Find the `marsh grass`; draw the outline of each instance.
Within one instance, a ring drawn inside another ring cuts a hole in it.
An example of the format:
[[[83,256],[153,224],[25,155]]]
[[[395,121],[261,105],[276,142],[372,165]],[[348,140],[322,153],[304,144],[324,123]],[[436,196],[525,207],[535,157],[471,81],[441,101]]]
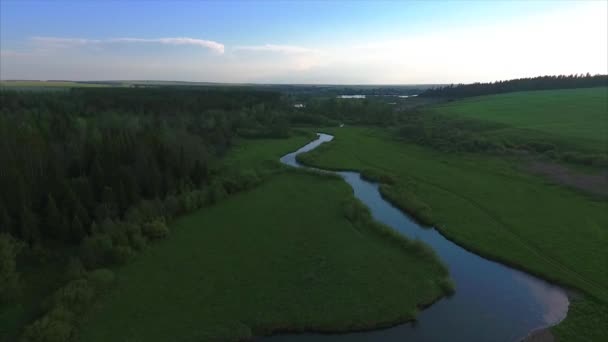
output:
[[[598,308],[593,310],[576,310],[576,303],[564,322],[553,330],[558,334],[566,334],[566,330],[580,332],[579,340],[595,340],[590,337],[605,330],[599,325],[582,325],[583,320],[591,320],[586,313],[604,310],[608,302],[608,260],[605,247],[607,243],[605,229],[608,225],[606,201],[548,183],[543,178],[527,174],[518,168],[517,159],[499,159],[486,154],[449,153],[405,143],[395,139],[390,131],[360,127],[334,130],[336,138],[322,149],[307,154],[304,158],[312,166],[331,169],[363,170],[368,169],[389,170],[396,175],[397,184],[381,187],[387,199],[413,214],[412,208],[420,208],[424,213],[425,207],[407,195],[413,194],[432,209],[429,221],[447,238],[468,250],[487,258],[521,269],[545,279],[585,292],[582,308],[588,306]]]

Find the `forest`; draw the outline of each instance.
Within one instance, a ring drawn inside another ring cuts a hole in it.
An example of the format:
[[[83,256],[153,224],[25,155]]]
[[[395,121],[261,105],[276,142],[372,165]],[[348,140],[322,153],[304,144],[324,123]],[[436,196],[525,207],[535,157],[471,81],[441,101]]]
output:
[[[25,256],[46,248],[61,250],[78,247],[81,260],[89,268],[123,263],[149,240],[166,236],[166,220],[250,186],[259,179],[254,170],[225,170],[219,161],[237,138],[283,138],[289,135],[291,125],[335,125],[340,121],[375,123],[387,121],[393,114],[386,105],[376,101],[341,101],[337,99],[314,100],[305,111],[294,109],[289,99],[280,93],[249,88],[175,87],[149,88],[73,88],[67,91],[0,91],[0,179],[0,231],[5,249],[7,266],[2,269],[4,279],[0,295],[6,301],[18,287],[15,281],[17,272],[14,260],[19,249]]]
[[[538,90],[565,89],[596,87],[603,87],[608,86],[608,75],[592,75],[588,73],[584,75],[582,74],[532,77],[484,83],[479,82],[470,84],[451,84],[427,89],[418,96],[427,97],[460,98],[512,92]]]

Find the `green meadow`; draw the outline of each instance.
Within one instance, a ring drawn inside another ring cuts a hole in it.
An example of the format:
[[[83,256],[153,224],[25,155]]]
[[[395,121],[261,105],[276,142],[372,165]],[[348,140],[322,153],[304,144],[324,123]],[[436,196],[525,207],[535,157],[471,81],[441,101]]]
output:
[[[17,80],[15,81],[0,81],[0,88],[13,89],[43,88],[62,88],[85,87],[89,88],[94,87],[106,87],[110,86],[107,84],[83,82],[65,81],[25,81]]]
[[[521,92],[476,97],[458,101],[451,102],[445,105],[435,107],[434,112],[445,115],[485,121],[501,125],[495,129],[487,132],[486,135],[498,138],[513,138],[523,140],[543,140],[569,148],[578,148],[590,151],[606,152],[608,144],[608,88],[604,87],[590,88]]]
[[[301,160],[318,167],[336,169],[371,170],[378,174],[388,175],[394,184],[384,187],[390,190],[385,196],[416,216],[423,207],[425,221],[437,226],[443,234],[457,243],[483,256],[498,260],[568,286],[582,290],[593,298],[589,303],[582,304],[555,330],[564,336],[573,322],[590,322],[576,316],[592,312],[589,317],[606,317],[607,307],[596,302],[608,303],[608,253],[605,247],[608,243],[608,202],[550,183],[542,178],[522,172],[517,166],[517,160],[512,158],[500,158],[475,154],[458,154],[441,152],[428,148],[404,143],[385,130],[355,127],[329,130],[335,137],[334,141],[305,155]],[[391,189],[398,189],[402,197],[390,196]],[[581,332],[581,326],[573,326],[573,330]],[[602,333],[608,333],[604,327]]]
[[[367,210],[354,200],[350,187],[339,178],[284,169],[252,190],[232,196],[215,205],[182,217],[172,223],[170,237],[153,245],[132,262],[116,271],[116,285],[85,318],[81,331],[81,341],[238,340],[278,331],[342,331],[366,329],[398,323],[415,318],[419,305],[428,304],[452,290],[447,273],[434,254],[424,245],[406,240],[372,221]],[[310,137],[305,135],[286,140],[241,141],[226,162],[251,167],[277,160],[280,155],[306,142]]]

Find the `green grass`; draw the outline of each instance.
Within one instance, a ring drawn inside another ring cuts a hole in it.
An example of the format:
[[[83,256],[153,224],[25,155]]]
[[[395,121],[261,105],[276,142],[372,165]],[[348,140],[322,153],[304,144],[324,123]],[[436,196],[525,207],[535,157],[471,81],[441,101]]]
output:
[[[594,88],[521,92],[477,97],[449,103],[435,108],[437,113],[487,121],[505,125],[487,134],[497,137],[534,139],[548,141],[572,148],[581,148],[587,150],[605,152],[608,145],[608,87]]]
[[[296,150],[310,141],[316,139],[316,135],[311,132],[299,131],[295,131],[289,139],[240,139],[232,149],[223,162],[228,168],[246,168],[257,169],[265,167],[270,163],[278,163],[281,156],[285,154]]]
[[[46,87],[61,88],[84,87],[107,87],[110,85],[104,84],[91,83],[87,83],[68,81],[0,81],[0,88],[25,88]]]
[[[422,244],[409,242],[385,227],[372,223],[368,212],[359,210],[353,217],[354,198],[348,185],[339,178],[290,170],[279,173],[253,190],[230,197],[216,205],[179,219],[172,224],[171,236],[147,249],[133,262],[118,270],[116,286],[85,319],[81,331],[81,341],[97,341],[236,340],[275,331],[342,331],[364,329],[393,324],[414,318],[419,306],[429,303],[452,290],[446,271],[432,252]],[[255,168],[303,145],[312,137],[304,134],[285,140],[241,140],[228,156],[225,163],[246,168]]]
[[[374,229],[353,225],[344,217],[341,204],[352,196],[350,188],[340,179],[289,172],[277,176],[252,191],[232,197],[218,205],[177,220],[173,226],[171,238],[149,249],[134,262],[118,271],[118,286],[88,318],[82,330],[82,341],[113,341],[117,340],[142,341],[239,339],[276,330],[305,330],[336,331],[369,328],[413,318],[418,304],[430,302],[442,294],[441,283],[446,273],[432,255],[422,258]]]
[[[500,159],[476,155],[448,154],[398,141],[385,131],[362,128],[343,128],[333,130],[336,138],[325,147],[313,152],[305,159],[316,166],[324,168],[364,170],[373,169],[390,174],[398,186],[404,187],[432,209],[432,221],[437,224],[441,232],[461,245],[487,257],[500,260],[544,277],[582,290],[604,303],[608,301],[608,202],[547,183],[543,178],[523,173],[517,169],[517,159]],[[576,320],[576,311],[565,322]]]

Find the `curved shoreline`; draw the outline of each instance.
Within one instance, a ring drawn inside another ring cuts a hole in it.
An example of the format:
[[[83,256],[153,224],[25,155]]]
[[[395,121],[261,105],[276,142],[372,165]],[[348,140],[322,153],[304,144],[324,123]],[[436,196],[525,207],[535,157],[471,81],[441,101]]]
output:
[[[533,271],[529,271],[520,265],[504,260],[498,258],[486,257],[472,249],[460,245],[456,241],[445,235],[445,232],[440,229],[432,226],[431,229],[424,229],[434,231],[435,233],[450,244],[485,261],[483,263],[493,263],[495,268],[506,269],[525,278],[525,281],[532,283],[538,283],[542,286],[546,286],[548,291],[553,291],[551,295],[557,295],[561,300],[566,302],[565,307],[565,311],[563,315],[552,321],[544,324],[540,323],[530,327],[529,330],[520,333],[519,337],[512,337],[507,340],[515,340],[520,341],[525,340],[536,331],[547,329],[563,320],[567,312],[567,307],[569,302],[564,290],[559,288],[554,284],[550,284],[543,275],[539,275]],[[295,167],[299,167],[326,172],[330,172],[341,176],[353,189],[356,193],[356,187],[352,179],[348,181],[347,177],[357,177],[366,182],[370,186],[375,187],[381,199],[410,220],[413,219],[411,215],[384,195],[378,190],[381,183],[374,181],[364,180],[361,172],[357,170],[322,169],[315,166],[310,167],[305,161],[300,159],[299,155],[316,148],[324,143],[332,140],[333,136],[318,133],[317,139],[294,152],[286,155],[281,158],[281,163]],[[443,302],[437,305],[445,307],[445,301],[441,301],[444,297],[440,297],[428,304],[418,306],[419,310],[417,317],[412,320],[397,322],[391,325],[382,324],[377,324],[377,329],[385,329],[390,330],[395,328],[399,330],[404,327],[412,327],[411,322],[416,322],[419,318],[426,323],[431,319],[427,317],[422,318],[418,316],[426,316],[428,311],[436,311],[434,304],[438,302]],[[291,336],[296,340],[316,340],[323,336],[339,338],[345,332],[329,332],[323,331],[321,336],[315,335],[315,330],[310,330],[305,332],[299,331],[300,335]],[[346,334],[350,335],[359,333],[364,335],[368,329],[361,330],[350,330]],[[374,217],[375,221],[389,225],[393,230],[397,230],[401,234],[408,234],[403,232],[391,225],[381,221]],[[291,340],[288,335],[283,337],[278,340]],[[368,333],[381,332],[386,330],[372,330]],[[445,262],[444,258],[440,255],[440,259]],[[274,335],[282,333],[278,330]],[[356,198],[362,199],[355,194]],[[421,231],[424,228],[418,227]],[[534,279],[535,276],[540,279]],[[564,304],[555,304],[559,306]]]

